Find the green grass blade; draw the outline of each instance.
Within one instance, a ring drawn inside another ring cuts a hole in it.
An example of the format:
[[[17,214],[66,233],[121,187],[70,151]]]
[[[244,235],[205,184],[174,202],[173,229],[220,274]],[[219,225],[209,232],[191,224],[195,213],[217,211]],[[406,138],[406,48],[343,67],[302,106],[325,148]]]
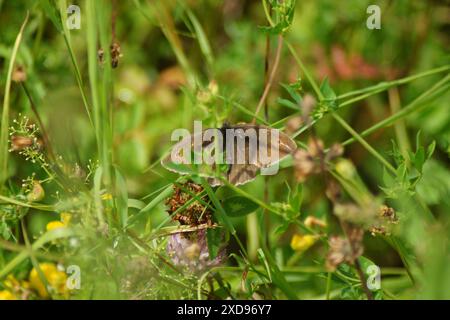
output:
[[[11,88],[12,74],[14,69],[14,65],[23,35],[25,27],[28,21],[29,13],[27,12],[25,19],[21,26],[16,38],[11,54],[7,71],[5,88],[4,95],[2,115],[1,119],[0,138],[0,186],[4,186],[3,185],[8,177],[8,154],[9,156],[8,147],[9,118],[10,100],[10,94]]]

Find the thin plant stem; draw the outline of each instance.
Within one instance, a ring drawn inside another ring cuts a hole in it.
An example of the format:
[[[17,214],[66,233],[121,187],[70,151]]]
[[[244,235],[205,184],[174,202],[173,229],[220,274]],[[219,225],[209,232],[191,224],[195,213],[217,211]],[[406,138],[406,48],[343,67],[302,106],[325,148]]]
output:
[[[356,258],[355,264],[355,268],[361,281],[361,285],[368,299],[369,300],[373,300],[373,295],[372,293],[367,286],[366,280],[360,264],[358,260]]]
[[[394,124],[394,128],[398,144],[399,144],[400,150],[403,155],[405,160],[409,162],[409,158],[407,156],[408,151],[411,149],[405,124],[404,119],[400,119]],[[401,104],[399,90],[395,87],[388,90],[389,105],[392,113],[393,114],[400,111],[400,106]]]
[[[375,85],[360,89],[348,92],[344,94],[338,95],[336,99],[339,100],[351,97],[357,95],[363,95],[354,99],[360,100],[366,98],[365,94],[369,94],[369,96],[389,89],[395,87],[417,80],[424,77],[429,76],[448,71],[450,70],[450,65],[446,65],[444,66],[432,69],[410,76],[390,81],[384,81]],[[350,104],[349,99],[340,104],[340,106]]]
[[[92,127],[95,128],[93,123],[87,96],[85,92],[84,85],[81,74],[70,40],[70,33],[65,23],[62,23],[64,41],[69,52],[69,56],[73,66],[75,72],[75,76],[77,84],[79,88],[84,107],[89,120]],[[67,6],[65,5],[65,1],[60,1],[59,9],[61,21],[65,21],[66,10]]]
[[[332,115],[337,122],[347,131],[352,135],[354,139],[360,143],[363,147],[383,164],[391,173],[395,174],[396,172],[395,168],[379,153],[368,143],[343,119],[337,114],[333,112]]]
[[[294,48],[290,43],[286,41],[286,44],[294,59],[304,74],[320,101],[324,99],[324,97],[319,87],[299,57]]]
[[[23,81],[22,84],[22,88],[23,88],[30,103],[31,108],[35,116],[41,131],[44,142],[44,144],[48,151],[50,158],[54,161],[56,160],[49,137],[42,120],[40,116],[36,106],[28,89],[26,85]]]
[[[269,78],[265,87],[262,95],[260,99],[256,108],[255,115],[252,121],[252,123],[256,123],[256,117],[259,113],[266,100],[271,87],[272,87],[276,72],[278,68],[283,44],[283,37],[282,35],[278,35],[277,39],[278,39],[277,49],[276,50],[274,62],[272,69],[270,73]]]
[[[25,225],[23,217],[20,221],[21,225],[22,232],[26,248],[26,252],[27,251],[33,266],[35,269],[41,282],[44,284],[44,289],[47,294],[47,295],[51,297],[51,293],[49,289],[49,285],[48,281],[41,268],[35,256],[34,251],[30,243],[27,231]]]
[[[379,129],[390,125],[394,123],[398,120],[403,118],[415,111],[419,110],[422,105],[418,104],[439,90],[444,87],[445,91],[447,88],[443,86],[450,80],[450,74],[448,74],[429,89],[424,92],[406,106],[402,108],[397,112],[374,125],[360,133],[360,136],[363,137],[368,135]],[[347,140],[342,143],[345,146],[357,140],[354,137]]]

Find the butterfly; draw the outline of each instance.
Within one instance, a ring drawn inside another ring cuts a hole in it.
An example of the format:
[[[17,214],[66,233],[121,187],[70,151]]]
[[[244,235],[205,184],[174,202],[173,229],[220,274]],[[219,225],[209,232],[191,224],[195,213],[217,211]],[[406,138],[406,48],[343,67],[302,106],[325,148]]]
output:
[[[235,125],[224,124],[221,128],[211,128],[182,136],[181,140],[174,145],[169,154],[161,160],[162,166],[171,171],[181,174],[196,174],[207,178],[208,183],[212,186],[224,185],[223,179],[234,185],[242,185],[255,179],[259,170],[261,174],[270,175],[275,174],[278,170],[277,164],[297,149],[296,143],[287,135],[276,129],[256,124],[239,123]]]

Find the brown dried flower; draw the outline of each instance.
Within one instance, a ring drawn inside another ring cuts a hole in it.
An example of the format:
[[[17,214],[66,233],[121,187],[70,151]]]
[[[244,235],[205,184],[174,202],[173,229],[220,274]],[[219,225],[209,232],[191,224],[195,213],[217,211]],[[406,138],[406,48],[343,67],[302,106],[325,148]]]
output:
[[[389,223],[397,224],[398,223],[398,219],[397,217],[394,209],[385,205],[383,205],[380,209],[380,217],[386,219],[388,222]]]
[[[202,224],[212,224],[212,211],[206,206],[201,203],[197,200],[192,201],[194,196],[198,196],[203,191],[203,187],[192,182],[187,182],[181,185],[174,185],[174,192],[172,196],[166,200],[167,210],[170,215],[174,214],[171,220],[178,221],[183,225],[196,226]],[[190,201],[192,202],[183,210],[178,210]],[[203,196],[201,200],[207,201],[207,196]]]
[[[27,77],[26,71],[22,65],[16,66],[12,74],[12,80],[15,82],[22,82],[26,81]]]
[[[377,234],[385,235],[389,235],[390,233],[391,226],[398,223],[398,217],[397,217],[394,209],[390,207],[383,205],[380,209],[379,211],[378,222],[372,226],[371,226],[369,230],[374,237]]]
[[[299,182],[304,182],[310,175],[317,174],[321,172],[326,169],[326,164],[330,161],[342,155],[343,151],[343,147],[338,144],[334,144],[325,155],[323,142],[319,139],[315,139],[311,138],[308,143],[308,150],[301,149],[297,149],[294,154],[294,158],[295,176]]]
[[[310,94],[305,94],[302,99],[300,107],[301,116],[296,116],[288,120],[286,124],[286,131],[288,134],[292,134],[296,132],[302,125],[309,126],[311,123],[311,119],[310,115],[316,105],[316,101],[314,97]]]
[[[301,103],[302,119],[303,123],[307,124],[308,126],[311,122],[311,118],[310,115],[315,107],[316,105],[316,100],[313,95],[309,94],[306,94],[303,98],[302,102]]]
[[[104,52],[103,48],[99,48],[101,49],[98,49],[97,53],[97,57],[100,64],[102,65],[104,62]]]
[[[36,142],[34,138],[27,136],[26,136],[15,135],[11,136],[11,151],[19,151],[32,146]]]
[[[286,133],[290,135],[295,133],[303,124],[304,123],[302,117],[300,116],[296,116],[291,118],[286,122]]]
[[[122,56],[121,51],[121,47],[119,43],[115,41],[110,45],[111,65],[112,68],[116,68],[118,66],[119,60]],[[97,56],[98,60],[101,65],[104,63],[105,59],[104,51],[103,48],[99,48],[97,52]]]
[[[357,258],[362,255],[364,250],[362,242],[364,233],[364,230],[360,228],[352,226],[348,228],[347,234],[347,238],[336,236],[332,236],[329,240],[329,244],[330,248],[326,260],[326,268],[331,271],[335,270],[341,263],[345,263],[354,264]]]
[[[122,57],[121,51],[121,47],[119,43],[117,42],[113,42],[110,47],[111,57],[111,64],[112,68],[116,68],[117,67],[119,62],[119,58]]]
[[[328,198],[334,203],[336,203],[340,199],[342,195],[342,191],[340,185],[334,180],[330,179],[327,183],[325,193]]]

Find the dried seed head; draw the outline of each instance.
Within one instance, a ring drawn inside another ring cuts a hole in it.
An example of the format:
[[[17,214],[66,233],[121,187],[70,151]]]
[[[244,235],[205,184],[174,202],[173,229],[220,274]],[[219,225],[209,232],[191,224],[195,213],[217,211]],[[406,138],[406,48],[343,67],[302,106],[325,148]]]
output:
[[[308,177],[316,172],[316,165],[315,165],[313,157],[311,156],[309,152],[301,149],[297,149],[294,154],[295,176],[298,182],[304,182]]]
[[[208,84],[207,88],[199,90],[196,96],[199,102],[204,103],[202,104],[207,104],[213,101],[214,96],[217,95],[219,88],[217,83],[216,80],[213,80]]]
[[[100,65],[102,65],[104,62],[104,52],[103,48],[99,48],[101,49],[98,49],[97,53],[97,57]]]
[[[310,139],[308,143],[308,150],[297,149],[294,154],[294,160],[295,176],[299,182],[303,182],[311,175],[319,173],[322,171],[321,160],[323,153],[323,142],[319,139]]]
[[[341,198],[342,192],[340,185],[334,180],[329,180],[327,184],[325,192],[327,197],[334,203],[338,201]]]
[[[12,74],[12,80],[15,82],[22,82],[26,81],[27,77],[26,71],[22,65],[18,65],[20,66],[16,66]]]
[[[115,41],[115,42],[112,43],[110,47],[111,59],[111,64],[112,68],[116,68],[118,66],[119,60],[122,56],[121,51],[121,47],[119,43]]]
[[[372,236],[376,236],[378,234],[383,235],[387,235],[389,234],[384,227],[380,226],[372,226],[374,227],[370,227],[369,232],[370,232]]]
[[[385,219],[388,223],[392,223],[394,224],[398,223],[398,217],[397,217],[394,209],[385,205],[383,205],[380,209],[380,217]]]
[[[304,123],[302,117],[298,116],[291,118],[287,121],[286,126],[286,133],[290,135],[291,134],[295,133],[302,125]]]
[[[33,137],[26,136],[14,135],[12,136],[11,137],[11,150],[14,151],[19,151],[31,146],[35,143],[35,139],[31,138]]]
[[[335,270],[341,263],[346,263],[353,264],[358,257],[362,255],[364,250],[362,242],[364,231],[360,228],[352,227],[347,231],[348,238],[345,238],[337,236],[332,236],[329,240],[329,244],[330,248],[327,256],[326,263],[326,268],[331,271]]]
[[[315,97],[310,94],[306,94],[303,98],[303,99],[301,103],[302,119],[304,124],[305,122],[308,126],[309,125],[311,121],[311,119],[310,115],[314,109],[317,103]]]
[[[196,226],[202,224],[212,224],[212,211],[206,206],[197,200],[191,200],[196,198],[194,197],[199,197],[201,192],[203,191],[203,187],[192,182],[187,182],[181,185],[174,185],[174,192],[172,196],[166,200],[167,210],[170,215],[174,214],[171,220],[178,221],[183,225]],[[179,209],[184,206],[188,202],[192,202],[183,210]],[[207,196],[203,196],[201,199],[207,202]]]
[[[394,225],[398,223],[398,219],[397,217],[394,209],[390,207],[383,205],[380,209],[377,221],[369,228],[369,230],[373,236],[378,235],[376,234],[386,235],[390,235],[391,233],[392,225]]]
[[[308,144],[308,149],[311,156],[316,157],[316,158],[322,156],[324,152],[324,144],[322,140],[313,138],[310,138]]]

